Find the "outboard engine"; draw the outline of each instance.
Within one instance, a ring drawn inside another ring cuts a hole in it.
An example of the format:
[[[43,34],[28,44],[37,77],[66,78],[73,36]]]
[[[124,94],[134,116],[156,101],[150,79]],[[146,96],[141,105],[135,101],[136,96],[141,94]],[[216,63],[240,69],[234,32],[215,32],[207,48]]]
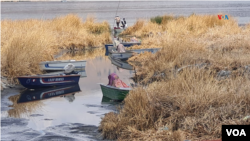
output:
[[[75,67],[72,63],[68,63],[64,68],[64,73],[67,75],[72,74],[76,74],[78,73],[74,71]]]

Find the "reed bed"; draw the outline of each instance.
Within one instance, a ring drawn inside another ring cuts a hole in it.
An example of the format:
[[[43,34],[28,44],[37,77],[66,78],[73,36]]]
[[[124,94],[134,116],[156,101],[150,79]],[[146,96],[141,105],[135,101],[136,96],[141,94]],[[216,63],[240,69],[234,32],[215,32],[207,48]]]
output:
[[[102,119],[100,129],[105,138],[123,140],[178,140],[183,141],[184,139],[197,140],[208,140],[221,138],[221,125],[230,124],[235,124],[250,125],[250,119],[242,120],[249,115],[250,103],[250,35],[250,26],[239,27],[236,21],[231,17],[227,20],[219,20],[216,15],[196,15],[194,14],[188,17],[174,18],[168,18],[167,22],[158,23],[150,21],[139,21],[142,26],[137,28],[133,27],[129,30],[124,32],[143,38],[141,46],[133,46],[133,49],[142,48],[162,48],[159,52],[152,54],[148,52],[135,56],[129,59],[129,63],[135,67],[136,71],[136,82],[146,87],[139,87],[131,91],[125,99],[123,108],[119,109],[119,113],[109,113]],[[230,75],[222,77],[218,74],[222,71],[230,72]]]
[[[51,20],[5,20],[1,21],[1,63],[2,69],[1,71],[3,76],[7,77],[9,81],[13,83],[17,82],[15,78],[18,76],[23,75],[37,74],[42,72],[39,69],[39,62],[44,61],[50,61],[54,59],[53,55],[58,52],[59,49],[84,49],[92,47],[99,47],[107,43],[111,43],[109,24],[105,21],[101,23],[96,23],[93,17],[89,17],[84,21],[76,15],[70,14],[65,16],[56,18]]]

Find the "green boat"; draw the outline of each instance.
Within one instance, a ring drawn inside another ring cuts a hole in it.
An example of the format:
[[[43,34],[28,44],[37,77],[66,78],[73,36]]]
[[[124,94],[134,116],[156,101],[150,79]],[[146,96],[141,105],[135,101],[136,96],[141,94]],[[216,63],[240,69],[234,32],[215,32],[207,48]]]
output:
[[[131,89],[132,88],[119,88],[107,85],[100,84],[102,90],[103,96],[104,96],[113,100],[120,100],[118,101],[124,100],[124,99]]]

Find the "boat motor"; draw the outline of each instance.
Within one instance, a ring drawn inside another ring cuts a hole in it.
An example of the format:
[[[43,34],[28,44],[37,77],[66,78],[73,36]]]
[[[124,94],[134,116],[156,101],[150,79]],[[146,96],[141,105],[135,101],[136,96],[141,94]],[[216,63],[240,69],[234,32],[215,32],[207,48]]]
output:
[[[79,73],[74,71],[75,67],[72,63],[68,63],[64,68],[64,73],[67,75],[73,74],[77,74]]]

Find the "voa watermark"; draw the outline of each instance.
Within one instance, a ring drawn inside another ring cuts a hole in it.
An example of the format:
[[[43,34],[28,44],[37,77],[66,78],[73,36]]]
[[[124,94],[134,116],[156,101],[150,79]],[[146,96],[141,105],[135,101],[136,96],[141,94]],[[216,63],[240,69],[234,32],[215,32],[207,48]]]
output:
[[[218,15],[219,20],[224,19],[224,20],[228,20],[229,19],[227,15]]]
[[[250,125],[222,125],[222,141],[227,141],[232,140],[232,141],[236,140],[243,141],[250,141]]]

